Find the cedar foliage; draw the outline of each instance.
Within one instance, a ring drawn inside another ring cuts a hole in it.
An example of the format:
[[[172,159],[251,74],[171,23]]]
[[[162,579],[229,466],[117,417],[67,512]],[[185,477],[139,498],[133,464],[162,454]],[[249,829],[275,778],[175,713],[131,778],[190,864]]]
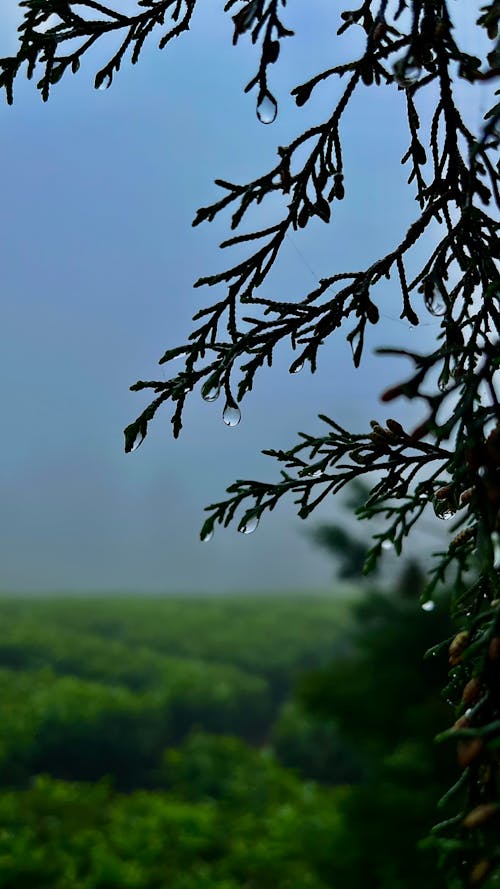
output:
[[[297,445],[267,452],[282,466],[276,483],[240,479],[228,488],[228,498],[210,506],[201,537],[208,540],[217,524],[228,525],[240,511],[239,529],[246,533],[287,494],[295,497],[300,517],[306,518],[318,504],[350,482],[378,471],[359,518],[382,517],[387,522],[368,554],[366,570],[373,569],[385,540],[391,540],[399,554],[411,529],[430,508],[442,519],[453,519],[449,547],[436,555],[423,596],[426,602],[448,581],[453,588],[451,609],[459,631],[450,646],[450,675],[447,695],[456,707],[458,721],[441,739],[455,744],[462,776],[455,789],[453,814],[433,834],[448,868],[475,886],[485,881],[500,862],[496,814],[499,795],[500,701],[500,589],[499,570],[500,496],[500,410],[496,387],[499,364],[499,239],[498,235],[500,104],[493,102],[476,132],[464,120],[454,97],[456,80],[489,85],[500,72],[499,0],[484,3],[476,25],[485,49],[482,58],[469,54],[457,41],[450,0],[363,0],[359,7],[341,12],[338,34],[360,27],[365,35],[364,51],[350,62],[321,71],[292,91],[298,106],[306,104],[317,85],[340,78],[345,86],[329,117],[278,148],[276,165],[252,181],[240,184],[218,179],[223,197],[197,212],[196,225],[230,208],[232,230],[239,229],[248,210],[261,204],[269,196],[281,196],[281,207],[272,226],[230,236],[221,246],[248,245],[247,257],[215,275],[200,279],[195,286],[219,286],[222,293],[211,306],[198,312],[188,342],[164,353],[161,364],[182,356],[183,368],[167,380],[137,381],[133,390],[152,390],[153,401],[124,432],[127,452],[141,444],[156,413],[167,402],[173,403],[173,434],[179,436],[186,396],[198,386],[208,402],[225,395],[224,421],[230,426],[239,422],[240,404],[281,341],[288,341],[295,353],[290,369],[292,374],[307,363],[314,372],[320,349],[336,331],[345,330],[356,367],[361,363],[366,327],[378,324],[377,289],[391,275],[400,283],[401,318],[416,326],[428,312],[440,319],[436,343],[424,354],[402,349],[384,349],[409,361],[410,373],[381,395],[385,405],[403,398],[420,403],[423,417],[417,427],[406,431],[395,418],[373,422],[364,434],[353,434],[325,415],[322,435],[301,434]],[[342,118],[355,92],[367,86],[400,90],[408,122],[408,149],[404,157],[418,209],[407,233],[381,258],[356,270],[335,269],[300,300],[290,302],[261,297],[259,289],[277,258],[286,235],[318,218],[327,225],[350,185],[343,179]],[[17,56],[0,60],[0,83],[12,103],[15,79],[21,71],[42,72],[38,84],[43,100],[68,71],[77,72],[82,56],[103,34],[120,33],[120,48],[96,74],[95,87],[110,85],[127,53],[135,64],[150,33],[161,31],[160,48],[189,28],[197,0],[139,0],[135,14],[126,15],[94,0],[22,0],[25,13]],[[255,90],[258,116],[270,124],[279,109],[268,80],[283,39],[293,36],[285,23],[286,0],[227,0],[225,8],[233,17],[235,43],[248,36],[259,49],[258,68],[245,90]],[[413,249],[430,230],[438,232],[436,242],[417,274],[409,276]],[[436,90],[435,109],[428,129],[421,125],[418,108],[422,90]]]

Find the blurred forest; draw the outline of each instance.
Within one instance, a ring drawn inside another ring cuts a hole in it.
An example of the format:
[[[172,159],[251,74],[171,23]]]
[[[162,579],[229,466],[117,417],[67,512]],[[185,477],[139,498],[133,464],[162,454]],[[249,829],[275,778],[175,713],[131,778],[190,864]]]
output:
[[[444,668],[439,655],[423,660],[424,651],[448,633],[444,606],[428,614],[415,608],[417,573],[408,565],[402,581],[390,590],[362,590],[328,596],[173,598],[7,598],[0,601],[0,693],[3,718],[0,739],[0,887],[7,889],[324,889],[328,887],[439,887],[444,885],[423,839],[435,818],[435,803],[451,778],[449,760],[431,740],[451,719],[438,691]]]

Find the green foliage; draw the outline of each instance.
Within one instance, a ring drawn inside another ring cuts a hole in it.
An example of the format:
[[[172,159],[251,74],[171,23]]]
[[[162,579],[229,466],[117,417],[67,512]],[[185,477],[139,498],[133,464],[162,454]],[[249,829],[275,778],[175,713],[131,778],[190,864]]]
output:
[[[24,786],[32,775],[43,772],[66,779],[95,780],[109,774],[119,789],[157,786],[165,747],[180,742],[194,727],[221,734],[233,733],[255,744],[270,735],[278,707],[302,668],[325,663],[342,646],[338,639],[347,619],[347,605],[320,598],[287,601],[262,597],[254,600],[208,599],[199,600],[141,599],[3,600],[0,604],[2,635],[0,642],[0,707],[9,715],[0,734],[0,784]]]
[[[302,786],[298,781],[254,757],[251,777],[264,792],[242,804],[243,787],[238,788],[237,777],[224,805],[217,805],[210,799],[187,802],[181,794],[137,792],[127,797],[114,794],[106,784],[86,785],[39,779],[31,791],[0,794],[0,887],[26,889],[129,889],[236,889],[244,885],[251,889],[289,889],[298,883],[306,889],[323,889],[330,884],[324,878],[333,859],[334,841],[339,822],[334,794]],[[246,750],[239,751],[244,763]],[[221,768],[227,766],[222,755]]]
[[[445,791],[447,782],[456,779],[456,768],[441,748],[428,743],[446,724],[450,712],[440,697],[445,652],[423,660],[423,653],[443,636],[451,633],[445,601],[433,612],[416,611],[408,598],[378,593],[369,595],[356,606],[356,621],[353,625],[351,654],[334,661],[328,668],[305,675],[299,686],[298,696],[302,706],[318,718],[335,721],[340,740],[363,764],[363,775],[340,806],[346,836],[342,848],[349,889],[366,886],[366,872],[370,871],[374,885],[420,889],[423,885],[437,889],[445,885],[444,876],[436,872],[434,856],[417,852],[435,817],[436,802]],[[355,847],[348,839],[348,834],[356,837]]]
[[[303,670],[326,662],[342,646],[342,634],[349,617],[349,600],[344,596],[275,597],[265,595],[257,597],[154,597],[72,598],[0,600],[0,619],[3,630],[0,642],[0,666],[35,669],[48,664],[57,672],[129,687],[138,691],[171,684],[190,667],[194,675],[207,673],[207,664],[214,664],[214,672],[223,665],[257,675],[268,682],[274,700],[279,701],[289,692],[295,677]]]
[[[288,701],[283,707],[273,728],[272,745],[278,759],[284,766],[297,770],[303,778],[317,781],[321,783],[337,785],[357,783],[363,778],[364,770],[362,759],[354,754],[350,745],[341,737],[334,710],[330,718],[321,714],[317,716],[306,709],[297,701]]]
[[[442,888],[430,852],[424,857],[416,849],[433,817],[435,804],[449,774],[444,748],[432,748],[427,739],[446,725],[446,708],[436,695],[444,652],[421,663],[423,651],[450,630],[443,610],[415,613],[409,596],[373,594],[357,599],[351,617],[345,603],[324,599],[267,600],[98,600],[2,601],[0,609],[6,632],[3,656],[12,666],[0,670],[0,702],[5,718],[0,738],[0,889],[239,889],[332,889],[338,885],[363,889],[368,872],[382,889]],[[288,658],[290,678],[315,659],[315,668],[300,679],[297,698],[269,708],[265,675],[282,675]],[[230,623],[248,633],[245,656],[261,674],[246,672],[230,664],[230,642],[221,629]],[[316,624],[329,616],[330,647],[313,652]],[[286,614],[293,644],[285,653],[277,651]],[[182,649],[191,656],[193,640],[208,653],[206,662],[180,657]],[[139,687],[127,685],[137,655]],[[336,612],[341,641],[330,638]],[[226,663],[213,660],[217,640]],[[34,669],[43,657],[52,668]],[[129,673],[118,673],[124,657]],[[86,627],[80,641],[75,627]],[[176,658],[169,656],[175,640]]]

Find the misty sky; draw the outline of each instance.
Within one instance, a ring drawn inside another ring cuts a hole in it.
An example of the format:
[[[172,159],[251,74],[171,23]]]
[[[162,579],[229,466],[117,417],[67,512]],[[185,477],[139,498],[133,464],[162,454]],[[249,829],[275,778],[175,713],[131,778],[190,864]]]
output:
[[[124,455],[122,431],[147,402],[128,385],[167,372],[156,363],[166,349],[186,341],[194,311],[214,298],[214,291],[191,289],[197,277],[222,268],[231,259],[216,247],[227,234],[227,216],[208,226],[190,228],[196,209],[216,197],[215,177],[243,182],[274,164],[276,145],[287,143],[306,126],[321,120],[338,98],[344,82],[329,82],[307,109],[297,110],[288,91],[320,68],[348,58],[358,49],[356,34],[336,41],[337,22],[329,0],[306,4],[289,3],[284,17],[300,36],[284,42],[272,83],[281,107],[277,123],[264,127],[255,117],[255,94],[243,95],[242,89],[254,72],[258,57],[247,43],[231,46],[232,22],[211,4],[200,3],[191,32],[160,53],[152,39],[134,69],[126,62],[109,91],[94,91],[92,78],[107,47],[92,53],[76,76],[65,76],[44,106],[33,83],[18,80],[13,108],[1,104],[0,225],[1,311],[0,392],[2,411],[0,589],[6,591],[219,591],[327,587],[332,573],[328,559],[308,542],[307,526],[338,513],[332,502],[306,524],[296,518],[292,503],[280,506],[250,538],[220,528],[209,545],[198,541],[204,505],[222,498],[226,486],[237,477],[274,478],[277,470],[259,449],[293,444],[298,430],[319,430],[318,412],[324,412],[360,432],[372,416],[383,420],[388,412],[377,401],[381,389],[406,374],[407,366],[372,355],[374,346],[401,343],[423,348],[436,333],[436,321],[429,315],[416,331],[398,320],[401,309],[392,281],[380,295],[384,323],[370,333],[363,367],[354,372],[348,346],[340,334],[324,347],[318,373],[289,376],[290,352],[283,348],[272,370],[262,375],[243,404],[241,425],[229,430],[221,421],[222,403],[205,404],[196,392],[187,406],[182,437],[172,440],[169,410],[161,411],[143,446],[135,454]],[[361,90],[345,117],[346,201],[335,207],[331,226],[319,222],[289,240],[264,294],[296,298],[314,286],[314,277],[363,266],[394,247],[417,211],[400,159],[407,147],[403,95],[394,88]],[[0,56],[14,53],[17,11],[14,3],[0,6]],[[464,102],[475,122],[477,97],[464,91]],[[405,423],[411,419],[408,405],[390,411]],[[473,21],[472,4],[467,4],[465,26]],[[430,237],[419,247],[422,259],[431,245]]]

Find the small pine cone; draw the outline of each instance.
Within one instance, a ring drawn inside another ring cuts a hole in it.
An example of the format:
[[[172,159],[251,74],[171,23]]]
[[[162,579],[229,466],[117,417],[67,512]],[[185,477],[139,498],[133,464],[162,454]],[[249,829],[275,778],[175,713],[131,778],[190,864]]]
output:
[[[471,502],[475,491],[475,487],[470,487],[462,492],[460,496],[460,505],[462,506],[466,505]]]
[[[490,641],[488,651],[488,656],[490,661],[496,661],[500,659],[500,636],[494,636]]]
[[[400,436],[405,436],[406,434],[402,426],[399,422],[389,417],[386,421],[387,428],[395,435]]]
[[[472,809],[463,820],[462,823],[464,827],[470,830],[477,828],[493,817],[498,812],[498,805],[495,803],[488,803],[479,805]]]
[[[450,547],[456,548],[462,545],[475,536],[476,530],[475,528],[468,528],[461,531],[452,539],[450,543]]]
[[[471,764],[482,752],[484,747],[483,741],[479,738],[474,738],[469,740],[460,742],[457,746],[457,760],[460,767],[465,768]]]
[[[473,677],[464,687],[462,695],[462,702],[468,706],[472,705],[480,698],[482,691],[482,683],[478,677]]]
[[[390,388],[381,394],[381,401],[386,402],[393,400],[405,394],[405,388],[406,388],[404,384],[401,384]]]
[[[381,425],[377,425],[372,427],[372,431],[369,436],[372,441],[379,441],[377,440],[387,441],[387,436],[386,431]]]
[[[449,648],[449,662],[452,667],[459,663],[463,652],[467,646],[469,639],[469,634],[466,630],[458,633],[452,641]]]
[[[435,495],[435,499],[440,500],[448,499],[452,492],[452,485],[446,485],[436,491]]]
[[[491,868],[491,862],[487,859],[480,859],[472,868],[469,874],[469,881],[471,886],[476,886],[482,883],[487,876]]]

